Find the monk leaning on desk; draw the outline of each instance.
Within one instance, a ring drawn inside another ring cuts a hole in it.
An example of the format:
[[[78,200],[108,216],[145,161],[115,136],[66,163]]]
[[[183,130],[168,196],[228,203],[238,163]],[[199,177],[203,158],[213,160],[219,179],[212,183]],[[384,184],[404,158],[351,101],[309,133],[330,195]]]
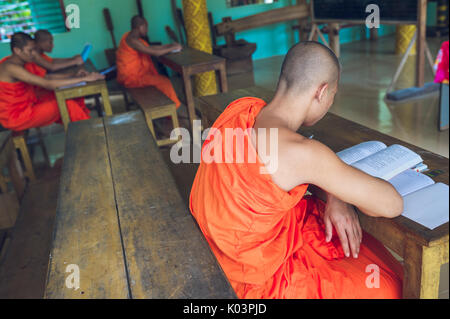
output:
[[[232,102],[218,118],[202,148],[202,159],[193,184],[190,197],[190,209],[236,293],[239,298],[400,298],[402,294],[402,267],[379,242],[361,229],[357,215],[352,205],[367,215],[392,218],[402,213],[403,199],[390,184],[345,164],[326,145],[295,133],[302,126],[311,126],[324,116],[332,104],[338,87],[340,65],[334,53],[326,47],[316,42],[301,42],[290,49],[285,58],[274,98],[268,103],[256,97],[245,97]],[[244,141],[247,147],[227,149],[226,128],[256,129]],[[270,150],[277,141],[278,154],[269,154],[269,162],[262,163],[260,149]],[[277,129],[278,139],[270,142],[270,127]],[[217,159],[223,158],[232,155],[233,163],[218,163]],[[255,142],[264,135],[265,142]],[[277,168],[273,170],[275,159],[277,155]],[[206,155],[216,159],[205,161]],[[235,162],[242,155],[243,163]],[[305,195],[308,189],[313,195]],[[218,131],[222,136],[216,140]],[[244,160],[253,157],[254,161]]]
[[[134,16],[131,21],[132,30],[124,34],[120,42],[119,47],[116,53],[117,75],[117,81],[128,88],[135,88],[149,86],[154,86],[160,91],[170,98],[174,102],[177,108],[181,105],[169,78],[158,73],[150,56],[158,56],[163,55],[175,50],[181,50],[181,45],[177,43],[165,45],[154,45],[150,46],[143,38],[147,35],[148,29],[148,24],[146,20],[139,16]]]
[[[45,76],[49,70],[51,72],[74,66],[82,65],[84,62],[81,55],[77,55],[71,58],[53,58],[49,57],[46,53],[51,53],[54,47],[52,34],[47,30],[39,30],[34,34],[35,48],[35,53],[36,53],[33,57],[33,62],[26,65],[27,70],[37,75]]]
[[[58,106],[54,94],[47,94],[42,97],[37,97],[33,86],[38,86],[49,90],[53,90],[59,87],[75,84],[84,81],[95,81],[105,77],[97,73],[90,73],[84,76],[59,79],[52,78],[47,76],[43,77],[31,73],[24,68],[25,64],[33,61],[35,44],[32,38],[24,33],[20,32],[14,34],[11,39],[11,47],[12,55],[0,60],[0,124],[6,128],[15,131],[20,131],[35,127],[45,126],[61,120]],[[75,100],[66,101],[69,114],[72,121],[89,119],[89,110],[83,105],[78,104]]]
[[[54,45],[53,42],[53,37],[48,30],[37,30],[34,35],[35,48],[33,58],[33,62],[29,62],[24,65],[25,69],[34,74],[43,77],[47,77],[57,79],[62,79],[70,77],[87,75],[89,73],[82,69],[78,70],[75,74],[74,70],[62,73],[56,73],[48,74],[48,71],[52,72],[71,67],[82,65],[84,62],[80,54],[70,58],[51,58],[45,53],[52,53]],[[37,98],[44,98],[48,94],[54,95],[54,92],[39,86],[34,86],[35,91]],[[73,99],[83,108],[86,108],[84,98]]]

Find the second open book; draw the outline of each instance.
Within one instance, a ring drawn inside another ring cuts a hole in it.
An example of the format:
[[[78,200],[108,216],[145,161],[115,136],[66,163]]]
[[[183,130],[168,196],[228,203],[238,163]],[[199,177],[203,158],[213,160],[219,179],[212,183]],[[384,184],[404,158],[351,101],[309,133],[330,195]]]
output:
[[[344,162],[373,176],[384,179],[392,184],[404,199],[404,211],[402,215],[411,219],[431,229],[441,225],[449,220],[449,190],[448,185],[440,183],[436,183],[429,177],[412,169],[416,165],[422,163],[422,159],[418,154],[403,146],[395,144],[388,147],[383,143],[378,141],[369,141],[354,146],[339,152],[337,154]]]

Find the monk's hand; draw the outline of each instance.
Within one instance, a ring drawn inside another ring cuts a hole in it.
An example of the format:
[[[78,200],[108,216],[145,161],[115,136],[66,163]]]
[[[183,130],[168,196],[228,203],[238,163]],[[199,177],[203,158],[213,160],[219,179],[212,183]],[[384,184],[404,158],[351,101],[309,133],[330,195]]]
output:
[[[84,69],[81,69],[77,71],[76,75],[77,77],[81,77],[89,75],[89,72]]]
[[[326,235],[326,241],[329,242],[332,237],[332,231],[334,226],[339,237],[343,249],[346,256],[349,257],[351,252],[354,258],[358,257],[360,246],[362,239],[362,232],[357,214],[352,206],[329,194],[328,194],[326,207],[323,219],[324,220]]]
[[[82,57],[80,56],[82,55],[77,55],[73,57],[74,60],[76,65],[80,65],[84,64],[84,61]]]
[[[89,81],[87,82],[94,81],[95,81],[106,78],[105,77],[105,76],[101,74],[96,72],[91,72],[93,73],[90,73],[84,77],[85,81]]]
[[[172,51],[180,51],[182,50],[182,46],[178,43],[174,43],[173,46]]]

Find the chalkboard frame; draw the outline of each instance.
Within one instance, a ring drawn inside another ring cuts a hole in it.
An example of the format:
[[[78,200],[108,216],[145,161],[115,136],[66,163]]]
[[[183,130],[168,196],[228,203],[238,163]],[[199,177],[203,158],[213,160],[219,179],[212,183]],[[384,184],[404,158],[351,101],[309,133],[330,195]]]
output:
[[[348,19],[317,19],[315,18],[314,9],[314,0],[311,0],[310,5],[311,17],[311,21],[314,23],[341,23],[343,22],[357,24],[365,24],[365,19],[360,20]],[[421,0],[417,0],[417,18],[414,20],[386,20],[380,19],[380,24],[389,25],[397,25],[408,24],[406,25],[414,24],[418,24],[420,19],[420,9],[419,11]]]

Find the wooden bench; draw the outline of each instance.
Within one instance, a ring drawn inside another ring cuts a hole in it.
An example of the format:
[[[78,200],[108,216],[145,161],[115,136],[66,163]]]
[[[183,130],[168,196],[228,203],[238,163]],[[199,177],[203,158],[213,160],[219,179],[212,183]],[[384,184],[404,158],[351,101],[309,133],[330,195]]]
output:
[[[147,87],[139,88],[128,88],[127,90],[133,99],[143,112],[145,116],[148,127],[156,141],[158,146],[162,146],[172,144],[177,142],[177,140],[171,140],[170,138],[164,139],[157,139],[153,123],[153,120],[170,116],[172,120],[173,128],[175,129],[179,127],[177,112],[175,103],[160,91],[151,85]]]
[[[13,227],[15,223],[19,210],[19,202],[23,195],[26,186],[24,176],[17,158],[17,154],[16,154],[10,131],[0,132],[0,229],[5,229]],[[13,191],[11,192],[8,187],[8,182],[11,182],[13,186]],[[8,176],[3,176],[5,168],[8,172]]]
[[[20,154],[20,156],[24,166],[23,171],[24,175],[32,182],[36,181],[36,177],[34,171],[30,154],[27,144],[38,144],[41,148],[45,159],[48,164],[50,164],[50,162],[46,148],[43,139],[42,134],[39,128],[35,128],[36,134],[32,141],[29,137],[29,130],[13,132],[11,132],[13,144]],[[0,125],[0,132],[8,131]]]
[[[140,110],[115,116],[71,123],[66,138],[65,158],[63,164],[53,242],[51,251],[45,297],[50,298],[235,298],[235,294],[192,216],[182,200],[172,176],[164,161]],[[75,265],[79,270],[79,289],[67,287],[66,280],[71,272],[65,273],[68,265]]]
[[[431,230],[403,216],[399,216],[392,219],[370,217],[359,212],[360,223],[364,230],[371,234],[387,247],[404,259],[403,298],[438,298],[440,266],[449,262],[449,222]],[[300,128],[299,133],[305,136],[313,135],[315,139],[330,147],[333,151],[337,152],[362,142],[372,140],[380,141],[388,145],[401,144],[419,154],[431,170],[438,169],[443,172],[434,178],[435,182],[449,183],[449,164],[448,159],[415,146],[340,117],[328,112],[323,119],[311,127]],[[228,104],[239,98],[249,96],[259,97],[268,102],[272,99],[274,92],[260,87],[256,86],[237,90],[228,93],[209,96],[199,97],[197,101],[197,107],[202,115],[202,120],[211,126]]]

